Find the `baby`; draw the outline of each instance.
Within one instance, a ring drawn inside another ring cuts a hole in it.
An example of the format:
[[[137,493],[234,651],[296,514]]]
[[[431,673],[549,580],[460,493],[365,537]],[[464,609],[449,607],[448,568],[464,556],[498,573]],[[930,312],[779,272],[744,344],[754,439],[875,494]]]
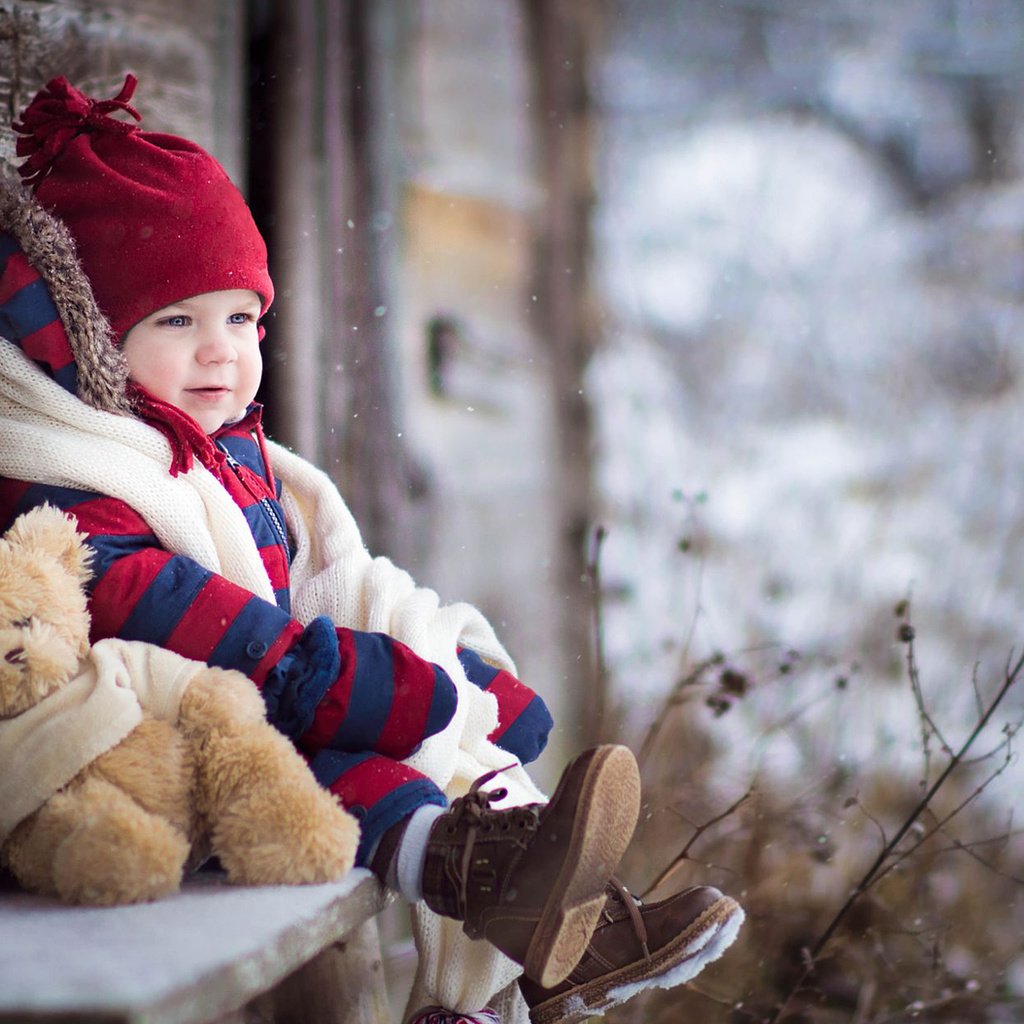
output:
[[[109,636],[148,641],[210,664],[242,670],[262,689],[270,721],[296,744],[318,778],[362,822],[358,861],[412,903],[421,964],[410,1004],[414,1019],[485,1019],[489,1002],[509,1020],[529,1014],[535,1023],[583,1019],[647,987],[684,982],[732,943],[743,916],[738,904],[711,887],[698,886],[654,904],[641,904],[611,876],[631,837],[639,807],[639,775],[631,752],[613,744],[586,751],[570,763],[546,802],[522,767],[543,750],[552,722],[542,699],[515,677],[513,663],[480,613],[467,605],[443,605],[387,560],[369,556],[341,496],[326,475],[264,436],[255,398],[262,370],[260,319],[274,300],[265,245],[240,194],[211,155],[185,139],[145,131],[113,114],[138,115],[129,104],[136,82],[131,75],[117,98],[97,102],[58,78],[39,93],[16,124],[22,176],[35,193],[8,185],[0,209],[0,528],[27,508],[46,501],[72,514],[95,552],[90,598],[94,640]]]

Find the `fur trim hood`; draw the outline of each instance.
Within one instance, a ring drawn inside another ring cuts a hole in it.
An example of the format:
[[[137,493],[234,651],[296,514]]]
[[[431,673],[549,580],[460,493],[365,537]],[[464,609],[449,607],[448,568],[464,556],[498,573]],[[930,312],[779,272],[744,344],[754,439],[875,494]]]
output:
[[[92,407],[111,413],[130,414],[133,406],[126,389],[128,367],[120,350],[115,346],[111,329],[98,307],[77,256],[74,242],[65,226],[39,204],[13,171],[0,166],[0,336],[12,343],[67,390]]]

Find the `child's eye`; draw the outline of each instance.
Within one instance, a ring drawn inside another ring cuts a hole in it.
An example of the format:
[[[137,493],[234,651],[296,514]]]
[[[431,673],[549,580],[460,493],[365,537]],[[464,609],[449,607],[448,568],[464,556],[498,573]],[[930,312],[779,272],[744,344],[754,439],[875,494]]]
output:
[[[242,325],[250,323],[254,323],[256,318],[251,314],[247,312],[232,313],[228,318],[228,323],[234,325]]]
[[[185,315],[175,315],[161,319],[158,323],[162,326],[175,327],[185,327],[190,325],[190,318]]]

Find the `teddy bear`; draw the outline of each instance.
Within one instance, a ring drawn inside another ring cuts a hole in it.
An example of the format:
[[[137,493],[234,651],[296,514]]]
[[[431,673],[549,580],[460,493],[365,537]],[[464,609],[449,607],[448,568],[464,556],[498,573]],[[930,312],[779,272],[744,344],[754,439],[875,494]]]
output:
[[[321,883],[343,877],[354,861],[359,825],[318,782],[291,742],[266,721],[263,701],[254,683],[237,671],[214,668],[150,644],[108,638],[90,645],[85,586],[91,575],[89,550],[70,516],[45,504],[20,515],[0,541],[0,858],[23,887],[74,904],[111,905],[157,899],[178,890],[184,872],[211,853],[218,857],[230,881],[241,885]]]

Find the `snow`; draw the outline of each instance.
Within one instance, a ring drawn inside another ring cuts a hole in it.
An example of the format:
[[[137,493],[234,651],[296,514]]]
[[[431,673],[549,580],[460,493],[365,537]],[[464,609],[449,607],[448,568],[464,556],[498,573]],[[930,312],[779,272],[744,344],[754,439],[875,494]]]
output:
[[[855,675],[838,722],[833,699],[806,720],[832,739],[828,751],[860,763],[884,750],[894,770],[921,771],[919,716],[906,681],[893,607],[911,596],[925,698],[952,738],[962,735],[977,712],[971,674],[991,693],[1011,649],[1024,641],[1024,531],[1020,529],[1021,417],[1021,285],[1006,278],[1007,255],[1019,252],[1020,190],[1006,186],[962,191],[940,211],[914,211],[869,155],[823,123],[759,113],[667,131],[611,167],[598,223],[600,268],[615,326],[586,383],[598,411],[599,489],[604,501],[605,642],[624,706],[645,706],[664,697],[684,666],[718,651],[741,660],[746,652],[795,650],[816,666],[809,685],[824,693],[839,673]],[[812,700],[808,690],[776,683],[715,727],[739,750],[781,716]],[[783,732],[766,737],[762,755],[784,776],[807,772],[808,744]],[[1005,782],[1010,793],[1024,775],[1018,765]]]

